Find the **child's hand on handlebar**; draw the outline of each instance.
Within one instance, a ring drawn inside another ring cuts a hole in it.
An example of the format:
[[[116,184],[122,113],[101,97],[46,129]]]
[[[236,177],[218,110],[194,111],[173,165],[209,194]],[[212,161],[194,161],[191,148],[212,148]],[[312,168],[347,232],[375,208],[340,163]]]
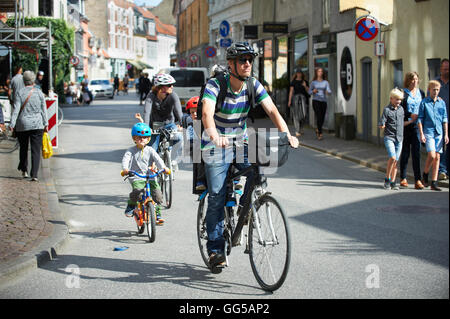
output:
[[[165,169],[164,167],[164,172],[166,175],[170,175],[171,174],[171,170],[170,169],[166,167]]]
[[[149,168],[152,172],[156,174],[158,172],[157,169],[155,162],[153,162],[151,166]]]
[[[127,170],[122,170],[121,173],[122,178],[123,177],[128,175],[129,173],[129,171]]]

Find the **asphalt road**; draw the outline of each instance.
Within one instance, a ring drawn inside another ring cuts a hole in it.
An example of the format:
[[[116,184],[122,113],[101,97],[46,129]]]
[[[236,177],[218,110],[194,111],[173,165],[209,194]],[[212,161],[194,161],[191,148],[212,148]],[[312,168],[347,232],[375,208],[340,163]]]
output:
[[[386,191],[381,188],[382,173],[308,149],[292,150],[288,163],[269,178],[269,188],[281,202],[289,216],[292,244],[291,268],[285,283],[274,295],[262,291],[253,276],[248,258],[239,247],[234,249],[230,258],[230,266],[219,275],[213,275],[204,267],[197,245],[195,222],[198,198],[191,194],[191,164],[182,163],[176,175],[173,208],[162,212],[167,224],[158,228],[156,243],[149,244],[145,235],[137,236],[135,222],[122,214],[131,188],[120,176],[122,154],[132,143],[130,135],[134,113],[142,111],[133,95],[112,100],[100,100],[88,107],[64,108],[64,123],[59,127],[60,147],[50,162],[61,206],[70,230],[70,240],[56,260],[50,262],[26,276],[19,278],[0,290],[0,298],[130,298],[138,296],[154,299],[238,299],[381,298],[449,298],[449,203],[448,192],[419,192],[412,190]],[[117,246],[128,246],[126,251],[113,251]]]

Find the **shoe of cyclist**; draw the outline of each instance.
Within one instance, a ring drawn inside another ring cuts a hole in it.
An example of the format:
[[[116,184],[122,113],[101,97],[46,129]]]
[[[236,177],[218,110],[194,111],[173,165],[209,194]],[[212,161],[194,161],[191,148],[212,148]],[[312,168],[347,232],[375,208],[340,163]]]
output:
[[[125,210],[125,216],[128,217],[133,217],[134,213],[134,211],[136,207],[137,206],[128,204]]]
[[[197,182],[196,185],[196,191],[205,191],[206,189],[206,185],[202,182]]]
[[[209,256],[208,262],[211,268],[224,268],[226,265],[226,259],[224,254],[220,253],[211,253]]]
[[[160,226],[162,226],[163,225],[165,221],[161,216],[160,208],[158,205],[156,208],[156,224]]]

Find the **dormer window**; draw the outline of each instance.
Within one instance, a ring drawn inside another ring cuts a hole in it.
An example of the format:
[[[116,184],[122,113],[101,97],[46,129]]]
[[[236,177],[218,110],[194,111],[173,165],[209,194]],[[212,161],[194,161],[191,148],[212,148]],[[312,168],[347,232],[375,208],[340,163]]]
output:
[[[148,35],[153,36],[157,35],[156,34],[156,27],[154,22],[153,21],[149,21],[151,22],[148,22]]]

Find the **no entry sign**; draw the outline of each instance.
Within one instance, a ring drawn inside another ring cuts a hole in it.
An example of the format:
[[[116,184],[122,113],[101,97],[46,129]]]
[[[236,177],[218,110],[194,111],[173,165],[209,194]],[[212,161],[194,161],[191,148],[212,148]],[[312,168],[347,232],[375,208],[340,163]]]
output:
[[[379,24],[374,19],[368,18],[363,18],[358,21],[358,22],[356,26],[356,34],[358,38],[364,41],[370,41],[374,39],[375,39],[379,32]]]

